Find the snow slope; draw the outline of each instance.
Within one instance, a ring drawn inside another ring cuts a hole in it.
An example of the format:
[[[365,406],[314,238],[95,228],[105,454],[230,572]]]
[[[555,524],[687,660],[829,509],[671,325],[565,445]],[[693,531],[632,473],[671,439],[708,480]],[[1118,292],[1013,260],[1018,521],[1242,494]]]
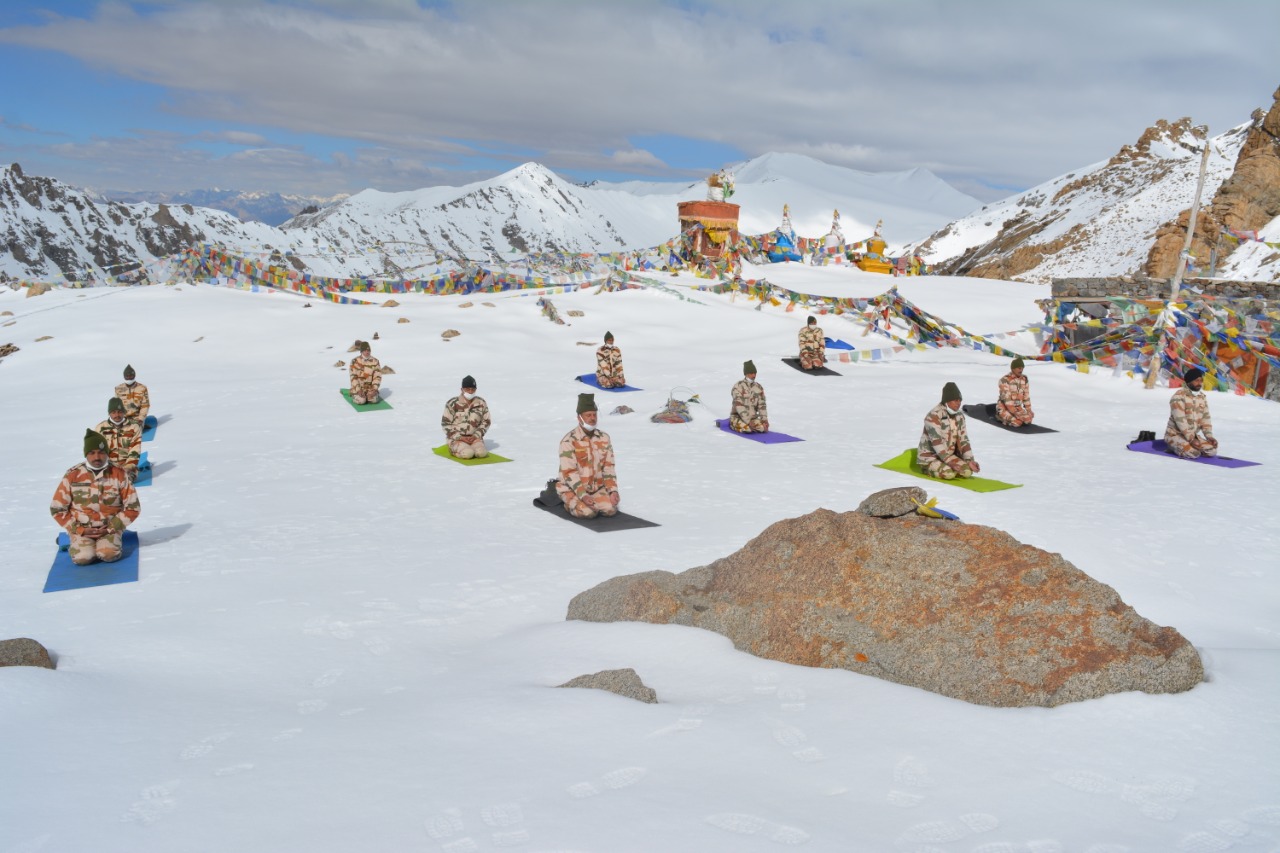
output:
[[[1098,853],[1280,849],[1278,531],[1280,406],[1218,394],[1210,400],[1224,452],[1264,463],[1235,472],[1125,452],[1124,441],[1165,422],[1169,392],[1110,375],[1029,364],[1036,412],[1058,435],[1019,436],[976,423],[969,427],[984,474],[1025,487],[981,495],[872,468],[917,441],[921,418],[950,379],[975,403],[991,399],[1007,362],[975,351],[937,350],[866,364],[834,364],[843,376],[817,379],[783,367],[805,315],[687,289],[694,279],[662,277],[663,290],[552,296],[572,327],[542,319],[533,296],[403,297],[399,309],[337,305],[199,286],[54,292],[35,298],[0,290],[4,338],[21,348],[0,364],[8,404],[0,415],[7,487],[0,495],[0,637],[33,636],[58,656],[58,670],[0,668],[0,852],[172,853],[176,851],[769,851],[798,844],[809,850],[936,853]],[[685,627],[564,622],[570,597],[612,576],[655,569],[683,570],[731,553],[772,522],[823,507],[846,511],[875,489],[925,484],[948,510],[1064,556],[1158,624],[1175,626],[1202,651],[1209,680],[1184,695],[1123,694],[1052,709],[985,708],[847,672],[791,666],[736,652],[724,637]],[[99,420],[126,361],[150,389],[161,430],[148,448],[157,476],[142,493],[140,582],[41,595],[56,532],[45,508],[61,473],[78,460],[84,428]],[[555,442],[571,427],[578,384],[605,329],[614,331],[636,394],[597,397],[616,448],[624,509],[663,525],[601,536],[534,510],[529,502],[555,470]],[[920,306],[981,333],[1010,332],[1040,319],[1041,285],[928,277],[893,281]],[[441,407],[470,372],[493,411],[492,447],[515,462],[471,469],[433,456]],[[713,429],[746,358],[756,360],[776,427],[806,441],[766,447]],[[350,342],[379,332],[373,353],[398,371],[384,382],[393,410],[358,415],[339,398]],[[850,270],[779,265],[769,278],[796,290],[875,295],[892,280]],[[599,691],[551,689],[580,674],[631,666],[661,700],[646,706]],[[648,422],[676,385],[700,391],[708,406],[687,426]],[[825,331],[865,347],[883,346],[847,319],[823,317]],[[1030,352],[1025,333],[1007,344]],[[637,414],[605,414],[624,402]]]

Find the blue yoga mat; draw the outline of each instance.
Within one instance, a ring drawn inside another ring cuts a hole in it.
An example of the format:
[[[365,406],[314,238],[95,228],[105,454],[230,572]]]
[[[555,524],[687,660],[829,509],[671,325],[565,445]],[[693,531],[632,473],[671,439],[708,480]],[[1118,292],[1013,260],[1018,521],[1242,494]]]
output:
[[[139,464],[134,483],[135,488],[140,487],[152,485],[152,467],[146,451],[140,454]]]
[[[148,415],[145,420],[143,426],[142,441],[152,441],[158,428],[158,421],[156,417]]]
[[[44,593],[138,581],[139,542],[137,533],[126,529],[122,538],[123,557],[114,563],[97,562],[86,566],[78,566],[73,563],[68,552],[69,536],[64,532],[58,534],[57,541],[59,547],[43,590]]]
[[[577,380],[597,389],[608,392],[620,392],[639,391],[644,389],[624,384],[623,386],[610,388],[600,388],[595,373],[581,375],[576,377]]]
[[[804,441],[803,439],[786,434],[772,431],[761,433],[742,433],[732,429],[728,419],[717,419],[716,424],[724,432],[764,444],[772,444]]]
[[[826,337],[824,340],[825,349],[848,350],[853,350],[854,346],[842,340]]]

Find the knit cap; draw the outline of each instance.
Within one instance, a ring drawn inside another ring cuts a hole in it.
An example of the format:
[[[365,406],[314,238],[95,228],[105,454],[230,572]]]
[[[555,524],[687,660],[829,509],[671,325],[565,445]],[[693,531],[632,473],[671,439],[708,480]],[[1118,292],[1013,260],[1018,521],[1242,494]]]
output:
[[[598,411],[594,398],[594,393],[582,393],[578,394],[577,413],[580,415],[587,412],[594,412]]]
[[[942,393],[942,403],[946,403],[955,400],[961,400],[962,396],[958,386],[953,382],[947,382],[944,386]]]

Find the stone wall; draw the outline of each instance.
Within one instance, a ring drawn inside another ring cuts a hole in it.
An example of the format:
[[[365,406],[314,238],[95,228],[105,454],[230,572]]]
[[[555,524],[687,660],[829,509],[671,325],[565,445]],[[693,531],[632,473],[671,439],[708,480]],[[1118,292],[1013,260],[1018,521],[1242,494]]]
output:
[[[1150,278],[1143,276],[1123,276],[1119,277],[1099,277],[1055,278],[1052,282],[1052,296],[1056,299],[1081,299],[1115,297],[1143,299],[1167,299],[1170,295],[1170,280],[1166,278]],[[1192,288],[1208,295],[1238,298],[1255,298],[1271,301],[1280,299],[1280,284],[1263,282],[1250,282],[1186,278],[1182,284],[1183,288]]]

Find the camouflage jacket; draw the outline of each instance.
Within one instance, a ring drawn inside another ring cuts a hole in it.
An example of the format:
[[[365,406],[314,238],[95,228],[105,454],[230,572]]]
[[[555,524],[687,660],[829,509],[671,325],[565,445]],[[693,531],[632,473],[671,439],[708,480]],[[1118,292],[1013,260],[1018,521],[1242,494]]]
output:
[[[379,388],[382,378],[380,361],[374,357],[361,355],[352,359],[349,369],[351,388],[372,386],[375,390]]]
[[[1030,402],[1029,393],[1029,381],[1025,375],[1018,376],[1010,372],[999,380],[999,403],[1013,409],[1020,409],[1028,406]]]
[[[126,416],[119,425],[108,419],[98,424],[95,430],[106,438],[108,446],[109,460],[111,464],[128,470],[136,469],[139,463],[142,427],[140,422]]]
[[[1213,439],[1213,429],[1206,396],[1203,391],[1197,392],[1184,385],[1170,398],[1170,415],[1166,428],[1166,435],[1173,434],[1179,435],[1186,441],[1199,441],[1202,435],[1204,439]]]
[[[622,378],[624,375],[621,350],[616,346],[605,344],[596,351],[597,363],[597,379],[605,379]]]
[[[945,463],[949,458],[958,457],[966,461],[972,461],[974,457],[967,435],[967,422],[963,411],[952,412],[944,403],[939,403],[926,415],[917,451],[918,464],[923,468],[935,460]]]
[[[453,441],[466,437],[483,438],[491,424],[490,413],[485,400],[477,395],[468,403],[460,396],[456,396],[447,401],[441,421],[441,426],[445,433],[447,440]]]
[[[50,507],[51,514],[56,522],[70,533],[78,535],[86,528],[107,527],[113,532],[121,532],[140,515],[140,506],[136,491],[123,470],[109,463],[101,472],[95,472],[85,463],[80,463],[67,471],[55,491]]]
[[[749,422],[754,419],[768,421],[767,406],[763,387],[757,382],[743,378],[734,385],[732,391],[732,410],[743,422]]]
[[[798,337],[800,353],[815,352],[820,354],[825,351],[825,339],[823,331],[819,326],[805,326],[799,333]]]
[[[115,396],[119,397],[124,404],[126,418],[135,419],[140,425],[144,424],[150,408],[149,392],[146,386],[136,381],[131,385],[127,382],[119,384],[115,387]]]
[[[564,436],[559,445],[559,481],[580,499],[587,495],[602,492],[610,496],[618,493],[613,449],[609,435],[597,429],[589,433],[580,424]]]

